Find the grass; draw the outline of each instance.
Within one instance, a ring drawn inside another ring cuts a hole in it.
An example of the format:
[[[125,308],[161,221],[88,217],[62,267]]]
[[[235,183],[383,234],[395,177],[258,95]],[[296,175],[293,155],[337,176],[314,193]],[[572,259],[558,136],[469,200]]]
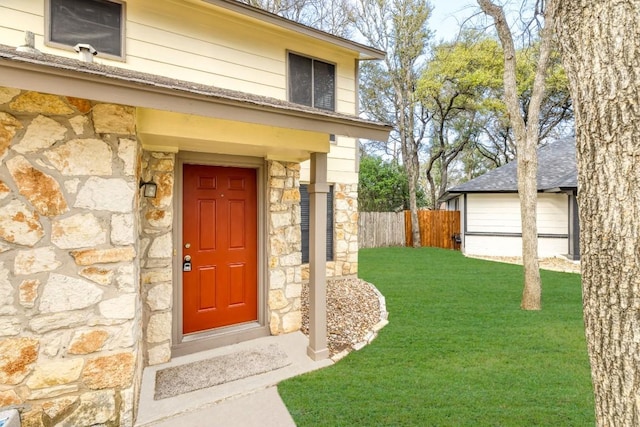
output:
[[[519,309],[523,267],[467,258],[454,251],[434,249],[383,248],[360,251],[360,276],[378,287],[386,298],[390,321],[373,343],[329,368],[285,381],[279,385],[278,390],[298,426],[594,426],[592,389],[581,315],[580,277],[576,274],[542,271],[543,289],[543,311],[527,312]]]

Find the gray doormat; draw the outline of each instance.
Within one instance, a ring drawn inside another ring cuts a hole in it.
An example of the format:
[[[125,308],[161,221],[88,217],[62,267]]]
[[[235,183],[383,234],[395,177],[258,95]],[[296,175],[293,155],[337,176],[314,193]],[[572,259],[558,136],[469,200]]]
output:
[[[156,379],[154,400],[159,400],[193,391],[218,385],[282,368],[291,364],[286,354],[276,344],[272,344],[262,349],[247,350],[161,370],[156,373]]]

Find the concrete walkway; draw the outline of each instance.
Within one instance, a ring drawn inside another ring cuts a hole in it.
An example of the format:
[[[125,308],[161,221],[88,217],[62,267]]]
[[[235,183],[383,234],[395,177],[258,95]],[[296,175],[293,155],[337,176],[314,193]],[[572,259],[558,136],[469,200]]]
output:
[[[153,426],[160,427],[178,426],[183,427],[195,426],[264,427],[279,427],[296,426],[277,392],[276,386],[280,381],[334,364],[331,360],[315,362],[305,355],[309,339],[299,331],[286,335],[265,337],[255,340],[177,358],[166,364],[144,369],[136,426],[141,427]],[[264,346],[274,343],[285,352],[290,363],[285,367],[258,375],[160,400],[154,400],[156,371],[167,368]]]
[[[155,427],[201,427],[205,426],[254,427],[296,427],[294,421],[280,397],[276,387],[270,387],[248,395],[217,403],[209,407],[184,413],[174,417],[149,424]]]

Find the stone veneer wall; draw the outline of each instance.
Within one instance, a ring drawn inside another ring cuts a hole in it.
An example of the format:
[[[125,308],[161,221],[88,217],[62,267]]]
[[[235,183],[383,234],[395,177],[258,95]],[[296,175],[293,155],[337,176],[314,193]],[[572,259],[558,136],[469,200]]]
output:
[[[357,184],[347,184],[335,183],[334,188],[334,256],[333,261],[327,262],[326,271],[327,277],[335,277],[352,275],[356,275],[358,271],[358,225]],[[308,280],[309,274],[309,266],[306,264],[302,266],[302,276],[304,280]]]
[[[337,183],[334,188],[334,261],[327,264],[327,273],[328,277],[337,276],[355,275],[358,271],[358,225],[357,184],[341,184]]]
[[[272,334],[276,335],[300,330],[302,322],[301,303],[302,277],[301,273],[300,194],[299,187],[300,165],[296,163],[283,163],[271,160],[268,164],[268,196],[269,200],[268,219],[268,273],[269,285],[268,300],[270,329]]]
[[[173,294],[172,275],[173,244],[172,240],[173,218],[173,195],[175,155],[171,153],[148,152],[144,151],[141,162],[142,178],[145,182],[153,181],[158,185],[156,198],[141,198],[141,219],[142,223],[140,236],[141,242],[141,291],[144,304],[144,320],[145,330],[144,348],[147,364],[154,365],[166,362],[171,359],[172,315]]]
[[[0,257],[0,409],[14,407],[20,409],[23,426],[131,425],[141,370],[139,351],[141,312],[138,265],[138,174],[139,150],[135,135],[135,110],[130,107],[98,103],[82,99],[61,97],[0,87]]]
[[[269,182],[268,188],[269,198],[269,293],[268,297],[271,333],[275,335],[295,331],[301,329],[301,282],[309,277],[309,264],[301,265],[300,214],[300,195],[299,188],[300,164],[284,163],[273,161],[268,164]],[[347,184],[335,183],[334,188],[334,261],[327,262],[326,269],[327,277],[356,275],[358,270],[358,223],[357,184]]]

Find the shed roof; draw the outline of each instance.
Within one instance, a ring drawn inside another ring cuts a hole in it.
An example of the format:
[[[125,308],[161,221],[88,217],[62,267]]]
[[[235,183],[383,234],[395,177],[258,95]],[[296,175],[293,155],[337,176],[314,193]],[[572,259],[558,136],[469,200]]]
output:
[[[538,191],[552,191],[573,190],[577,188],[577,174],[575,140],[572,136],[552,142],[538,149],[538,170],[537,175]],[[476,178],[448,190],[444,198],[449,195],[466,193],[517,192],[517,162],[513,161],[505,165],[490,171]]]

